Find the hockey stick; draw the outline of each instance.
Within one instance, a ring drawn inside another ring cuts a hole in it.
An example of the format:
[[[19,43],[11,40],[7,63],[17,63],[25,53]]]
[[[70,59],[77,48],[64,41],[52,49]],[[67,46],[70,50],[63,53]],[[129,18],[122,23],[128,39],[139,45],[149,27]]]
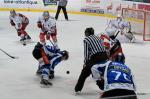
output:
[[[115,39],[117,37],[120,32],[119,30],[114,37]]]
[[[51,40],[49,40],[53,47],[54,46],[55,46]]]
[[[113,35],[109,37],[113,40],[116,39],[116,38],[120,32],[121,31],[116,31],[118,32],[114,35]]]
[[[5,51],[0,48],[0,50],[8,56],[13,59],[17,59],[18,57],[13,56],[9,54]]]
[[[26,43],[25,40],[23,40],[23,44],[25,47]],[[14,26],[16,30],[17,31],[18,31],[16,27]]]

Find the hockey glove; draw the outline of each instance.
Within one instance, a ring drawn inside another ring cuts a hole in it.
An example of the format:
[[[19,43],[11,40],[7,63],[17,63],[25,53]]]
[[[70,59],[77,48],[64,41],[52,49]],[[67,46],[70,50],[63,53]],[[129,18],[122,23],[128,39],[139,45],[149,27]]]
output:
[[[101,80],[97,80],[96,83],[101,90],[104,90],[104,80],[102,78]]]
[[[41,49],[43,46],[39,41],[35,47],[38,49]]]
[[[109,37],[112,39],[113,41],[116,37],[114,35]]]
[[[15,23],[11,21],[12,22],[10,22],[12,26],[15,26]]]
[[[41,22],[38,22],[37,25],[38,28],[42,28],[42,26]]]
[[[10,20],[11,25],[14,26],[15,26],[15,22],[14,24],[13,20]]]

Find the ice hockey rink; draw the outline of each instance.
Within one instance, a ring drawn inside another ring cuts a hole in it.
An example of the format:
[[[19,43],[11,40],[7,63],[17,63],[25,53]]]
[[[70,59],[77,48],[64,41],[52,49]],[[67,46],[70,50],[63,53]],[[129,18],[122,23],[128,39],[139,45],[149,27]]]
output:
[[[32,55],[32,51],[36,43],[39,39],[39,35],[40,29],[37,28],[36,24],[38,17],[43,14],[39,12],[19,12],[25,15],[30,19],[30,23],[26,30],[31,35],[33,42],[29,43],[24,47],[19,41],[20,38],[17,35],[15,28],[10,25],[9,20],[9,12],[0,12],[0,48],[12,55],[20,58],[16,59],[12,59],[7,56],[2,52],[0,52],[0,99],[99,99],[100,91],[91,76],[86,80],[85,85],[80,95],[75,95],[74,91],[74,87],[77,81],[79,75],[81,71],[83,64],[83,47],[84,31],[86,27],[93,27],[96,33],[104,32],[108,18],[104,17],[69,14],[70,21],[65,21],[63,15],[61,14],[57,22],[58,36],[58,42],[60,49],[64,50],[64,49],[69,51],[70,56],[69,60],[61,63],[56,67],[55,72],[55,78],[52,80],[53,86],[49,88],[40,88],[40,80],[35,74],[38,67],[38,62],[34,59]],[[150,42],[141,42],[139,43],[123,43],[122,45],[124,53],[126,57],[126,63],[132,70],[134,74],[137,88],[137,92],[143,95],[139,95],[139,99],[150,99],[150,65]],[[69,70],[71,74],[65,74]],[[56,13],[51,13],[52,17]]]

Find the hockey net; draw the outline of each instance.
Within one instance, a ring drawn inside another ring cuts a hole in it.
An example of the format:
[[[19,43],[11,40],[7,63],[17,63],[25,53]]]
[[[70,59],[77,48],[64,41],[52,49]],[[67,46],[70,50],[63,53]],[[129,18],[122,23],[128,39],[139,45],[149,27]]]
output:
[[[122,8],[122,16],[125,20],[126,19],[130,22],[131,26],[131,31],[135,34],[142,35],[143,40],[146,41],[150,41],[150,11],[138,10],[126,8]]]

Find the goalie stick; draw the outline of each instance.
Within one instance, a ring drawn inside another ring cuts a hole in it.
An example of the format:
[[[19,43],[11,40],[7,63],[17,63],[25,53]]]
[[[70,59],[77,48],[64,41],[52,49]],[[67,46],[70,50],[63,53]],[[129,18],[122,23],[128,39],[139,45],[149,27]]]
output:
[[[0,48],[0,50],[8,56],[13,59],[17,59],[18,57],[13,56],[9,54],[5,51]]]

